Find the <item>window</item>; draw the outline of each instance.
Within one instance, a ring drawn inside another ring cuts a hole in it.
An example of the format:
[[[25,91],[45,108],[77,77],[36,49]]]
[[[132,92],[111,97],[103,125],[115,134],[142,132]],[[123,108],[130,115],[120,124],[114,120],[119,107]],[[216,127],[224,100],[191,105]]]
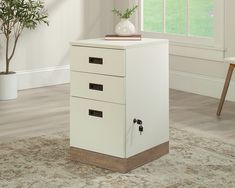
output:
[[[151,37],[155,37],[168,38],[171,42],[189,44],[193,44],[214,47],[222,49],[224,44],[223,40],[224,34],[224,0],[140,0],[141,10],[140,14],[141,18],[141,31],[146,35]]]
[[[192,36],[213,37],[214,9],[214,0],[144,0],[144,31],[157,32],[183,35]]]

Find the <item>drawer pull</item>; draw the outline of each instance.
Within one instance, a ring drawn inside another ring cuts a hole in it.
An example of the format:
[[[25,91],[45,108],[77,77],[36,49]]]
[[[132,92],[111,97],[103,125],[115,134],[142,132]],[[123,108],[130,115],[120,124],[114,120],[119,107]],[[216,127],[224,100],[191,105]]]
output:
[[[102,118],[103,116],[103,112],[102,111],[98,111],[90,109],[89,110],[89,116],[99,117]]]
[[[89,57],[89,63],[94,64],[103,64],[103,59],[101,58],[93,57]]]
[[[103,91],[103,85],[99,84],[89,83],[89,89],[92,90]]]

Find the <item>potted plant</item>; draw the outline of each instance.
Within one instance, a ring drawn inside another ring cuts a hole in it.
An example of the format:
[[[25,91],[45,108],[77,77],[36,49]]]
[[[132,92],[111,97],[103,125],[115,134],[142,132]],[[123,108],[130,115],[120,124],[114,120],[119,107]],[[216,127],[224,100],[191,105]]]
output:
[[[15,52],[18,41],[22,33],[26,29],[35,29],[38,24],[43,23],[48,24],[48,20],[47,22],[48,15],[44,7],[44,3],[39,0],[0,0],[0,33],[4,36],[5,46],[5,63],[6,67],[4,72],[0,72],[0,100],[6,100],[13,99],[17,98],[17,80],[15,72],[10,71],[10,64]]]
[[[117,35],[124,36],[130,36],[135,34],[136,32],[135,26],[130,22],[129,18],[131,17],[138,7],[138,5],[133,6],[133,8],[129,9],[128,7],[125,11],[121,12],[121,11],[115,8],[111,11],[118,16],[121,20],[116,26],[115,28],[115,32]]]

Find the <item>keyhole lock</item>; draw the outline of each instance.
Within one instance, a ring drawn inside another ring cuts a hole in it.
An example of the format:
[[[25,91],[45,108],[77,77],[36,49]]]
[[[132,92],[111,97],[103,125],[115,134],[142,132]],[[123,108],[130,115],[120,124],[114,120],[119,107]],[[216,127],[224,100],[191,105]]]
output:
[[[133,122],[135,124],[139,125],[139,129],[138,127],[140,134],[141,135],[142,135],[143,129],[144,129],[142,125],[143,124],[142,120],[138,119],[134,119]]]

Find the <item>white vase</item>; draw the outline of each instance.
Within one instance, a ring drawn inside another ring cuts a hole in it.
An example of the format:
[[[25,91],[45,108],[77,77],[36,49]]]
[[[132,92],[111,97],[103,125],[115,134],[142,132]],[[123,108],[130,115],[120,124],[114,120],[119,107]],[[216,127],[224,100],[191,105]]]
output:
[[[5,100],[16,99],[17,97],[17,77],[16,73],[4,74],[0,73],[0,100]]]
[[[121,19],[121,21],[116,25],[115,29],[115,33],[120,36],[130,36],[136,34],[136,30],[134,24],[132,23],[127,19]]]

